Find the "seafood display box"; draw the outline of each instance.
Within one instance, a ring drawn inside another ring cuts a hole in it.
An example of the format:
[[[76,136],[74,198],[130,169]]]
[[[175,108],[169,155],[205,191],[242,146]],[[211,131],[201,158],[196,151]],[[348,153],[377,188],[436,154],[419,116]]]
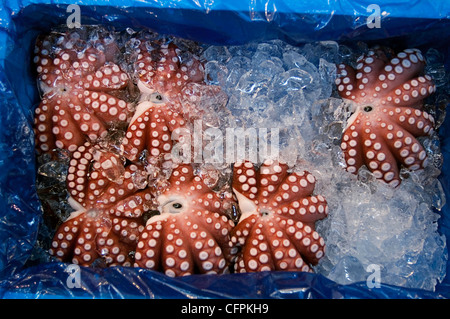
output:
[[[312,5],[306,1],[189,1],[158,3],[135,0],[125,5],[119,1],[74,2],[29,0],[18,2],[5,1],[0,9],[0,123],[0,298],[193,298],[450,298],[448,244],[450,236],[449,181],[449,121],[446,112],[450,74],[450,5],[444,1],[409,5],[386,0],[373,4],[319,1]],[[193,128],[233,130],[250,126],[263,130],[276,126],[282,161],[261,160],[258,167],[248,162],[228,161],[226,165],[168,165],[163,157],[172,151],[168,133],[178,134],[191,119]],[[361,204],[374,215],[359,216],[351,202]],[[434,106],[414,109],[431,95]],[[58,76],[68,68],[75,70],[68,81]],[[392,236],[376,231],[378,219]],[[192,216],[181,219],[187,208],[192,210]],[[78,210],[66,221],[65,211]],[[73,53],[88,43],[83,55]],[[402,240],[413,248],[398,248]],[[71,198],[62,200],[66,186]],[[379,270],[388,267],[379,283]],[[306,70],[312,81],[303,83]],[[149,214],[143,224],[142,210]],[[88,223],[93,215],[98,224]],[[353,103],[358,109],[345,109]],[[78,102],[88,111],[79,110]],[[154,209],[147,206],[153,199]]]

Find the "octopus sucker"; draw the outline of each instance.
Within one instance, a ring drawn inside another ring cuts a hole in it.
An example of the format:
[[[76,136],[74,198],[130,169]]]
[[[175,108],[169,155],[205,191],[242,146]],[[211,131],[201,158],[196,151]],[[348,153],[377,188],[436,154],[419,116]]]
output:
[[[121,240],[120,236],[111,231],[111,224],[109,219],[105,217],[103,213],[95,210],[79,211],[72,213],[71,217],[60,226],[55,234],[51,245],[50,254],[64,262],[70,262],[85,266],[89,266],[97,260],[101,258],[106,265],[111,266],[116,265],[131,266],[131,260],[129,254],[134,248],[135,243],[131,244],[126,243]]]
[[[230,243],[239,249],[235,263],[235,271],[240,272],[247,272],[273,270],[311,271],[311,265],[315,265],[324,254],[324,241],[315,230],[315,222],[326,217],[328,213],[328,208],[325,198],[319,195],[312,195],[316,181],[313,175],[306,171],[289,173],[287,164],[271,160],[267,160],[256,170],[251,162],[237,163],[234,168],[232,185],[241,211],[241,217],[236,227],[232,231]]]
[[[159,205],[159,214],[150,218],[140,236],[136,251],[135,266],[145,268],[157,270],[163,272],[169,276],[181,276],[196,273],[223,273],[233,258],[234,249],[229,246],[229,236],[234,224],[227,216],[227,206],[231,202],[225,197],[218,197],[202,180],[199,176],[194,175],[192,165],[188,164],[175,166],[169,179],[169,186],[155,197]]]
[[[393,186],[400,185],[399,170],[402,166],[412,170],[423,168],[426,160],[426,153],[416,137],[431,135],[434,130],[434,118],[422,109],[423,100],[436,91],[432,78],[428,75],[424,74],[425,60],[418,49],[408,49],[400,52],[388,60],[385,50],[378,48],[360,57],[357,62],[356,70],[344,64],[338,66],[338,77],[336,81],[337,88],[341,97],[350,101],[352,107],[355,111],[349,120],[344,130],[341,143],[348,171],[356,174],[361,166],[365,165],[378,179],[383,180]]]

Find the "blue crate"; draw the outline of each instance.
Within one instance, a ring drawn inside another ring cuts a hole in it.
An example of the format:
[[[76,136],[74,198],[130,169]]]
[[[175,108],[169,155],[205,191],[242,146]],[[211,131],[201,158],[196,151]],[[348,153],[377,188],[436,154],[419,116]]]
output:
[[[118,28],[150,28],[160,33],[170,34],[206,43],[228,45],[277,38],[293,43],[327,40],[392,44],[400,43],[405,47],[436,48],[445,56],[447,72],[450,68],[450,2],[446,0],[426,1],[378,1],[382,28],[368,28],[367,19],[374,11],[366,10],[373,0],[358,1],[346,0],[327,1],[287,0],[215,0],[201,2],[192,0],[150,1],[90,0],[83,1],[19,0],[4,0],[0,6],[0,158],[0,298],[188,298],[450,298],[450,271],[447,263],[447,276],[434,292],[384,285],[370,290],[364,282],[347,285],[339,285],[318,274],[287,272],[270,272],[247,274],[192,276],[173,279],[159,273],[140,269],[116,267],[105,269],[81,268],[82,289],[67,289],[67,264],[51,263],[24,268],[37,238],[39,225],[42,220],[40,206],[35,187],[34,137],[32,128],[34,107],[39,101],[36,84],[31,72],[31,54],[35,37],[57,25],[66,23],[68,4],[78,4],[81,10],[82,24],[112,25]],[[448,198],[450,193],[450,122],[448,117],[440,129],[441,144],[445,162],[440,180]],[[439,231],[446,235],[448,247],[450,238],[450,209],[448,203],[440,213]]]

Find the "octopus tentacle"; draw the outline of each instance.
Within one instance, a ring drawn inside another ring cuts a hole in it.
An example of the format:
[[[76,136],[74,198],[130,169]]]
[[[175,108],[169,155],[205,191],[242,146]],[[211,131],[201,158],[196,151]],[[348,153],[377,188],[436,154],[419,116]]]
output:
[[[411,170],[416,170],[425,166],[426,157],[426,153],[421,144],[415,140],[414,136],[410,133],[408,131],[398,130],[396,134],[391,133],[390,135],[386,136],[385,140],[398,162],[400,162],[407,168]]]
[[[302,258],[306,263],[307,268],[309,264],[316,265],[323,256],[324,254],[324,240],[312,227],[305,223],[300,222],[292,223],[292,224],[288,222],[280,224],[285,227],[284,231],[287,236],[300,254]]]
[[[256,199],[256,194],[252,193],[250,185],[255,188],[256,184],[257,171],[254,167],[253,163],[249,162],[241,163],[243,162],[238,162],[234,164],[234,170],[237,174],[233,174],[233,182],[232,184],[235,192],[239,193],[248,198]]]
[[[124,199],[120,200],[113,206],[109,209],[110,215],[125,218],[136,218],[141,216],[144,212],[148,210],[147,205],[148,201],[151,200],[152,191],[148,188],[137,192],[132,195],[128,196]]]
[[[313,175],[307,172],[289,172],[286,164],[268,160],[256,171],[252,163],[235,163],[233,178],[233,190],[237,197],[242,214],[238,224],[232,231],[230,243],[241,248],[234,267],[237,272],[244,272],[274,270],[288,270],[311,271],[310,265],[315,265],[324,254],[324,241],[314,229],[316,221],[325,218],[328,212],[328,207],[325,199],[321,196],[312,195],[316,181]],[[250,185],[255,185],[253,191]]]
[[[435,92],[436,88],[430,76],[429,75],[425,75],[406,81],[402,84],[395,88],[381,100],[381,104],[389,103],[400,106],[410,106],[418,108],[422,106],[423,99]]]
[[[132,112],[132,108],[131,104],[123,100],[116,97],[105,92],[100,93],[89,91],[84,91],[82,96],[79,95],[79,98],[83,99],[84,104],[91,114],[94,114],[93,118],[94,117],[108,126],[110,126],[118,121],[125,122],[128,120]]]
[[[399,154],[393,146],[389,139],[394,133],[387,133],[386,136],[380,136],[378,135],[374,138],[365,140],[364,154],[366,154],[366,166],[371,169],[375,177],[383,180],[392,186],[397,186],[400,182],[398,164],[400,159]]]
[[[83,105],[75,105],[71,104],[73,105],[69,105],[68,111],[70,112],[71,132],[78,137],[78,142],[74,145],[81,145],[85,140],[96,141],[98,138],[107,136],[107,126],[103,121],[99,120],[97,116],[93,115],[88,108]],[[61,121],[57,117],[54,123],[56,128]]]
[[[54,87],[60,84],[67,84],[72,83],[75,85],[83,86],[87,84],[86,88],[91,88],[92,77],[95,76],[96,71],[101,72],[103,64],[114,66],[115,64],[110,61],[106,61],[104,53],[99,49],[92,47],[91,43],[78,39],[75,44],[62,39],[52,43],[51,35],[44,40],[38,39],[36,43],[34,61],[37,66],[38,78],[42,83],[48,87]],[[123,88],[127,83],[122,83],[116,89]],[[119,72],[123,74],[128,78],[125,72]],[[102,85],[99,82],[98,86]],[[103,76],[97,77],[102,78]]]
[[[357,82],[356,75],[356,71],[350,66],[343,64],[338,65],[338,76],[335,81],[335,83],[340,94],[345,96],[345,98],[352,99],[354,100],[356,97],[356,93],[359,86]]]
[[[121,242],[127,244],[135,246],[138,238],[142,229],[142,222],[136,222],[136,217],[140,217],[140,215],[135,217],[130,218],[124,217],[112,217],[112,215],[110,220],[112,232],[114,232]]]
[[[104,93],[99,95],[95,92],[90,93],[86,91],[82,94],[75,91],[66,94],[68,99],[66,101],[55,96],[50,99],[44,99],[36,110],[35,128],[37,139],[40,143],[38,146],[43,152],[56,147],[67,149],[73,151],[87,140],[94,141],[107,134],[107,129],[113,125],[118,121],[126,122],[131,112],[131,107],[129,103]],[[43,108],[47,109],[46,113],[41,112]],[[47,118],[51,115],[51,124]],[[55,140],[54,145],[49,142]],[[41,138],[44,134],[47,137]],[[43,138],[45,142],[40,142]]]
[[[264,204],[270,202],[274,196],[276,196],[277,192],[287,173],[288,166],[283,163],[276,163],[271,160],[268,160],[263,163],[260,168],[258,174],[259,180],[260,182],[259,187],[262,196],[261,201]],[[252,186],[253,181],[250,177],[245,183],[244,181],[243,188],[247,183]],[[246,176],[237,174],[239,182],[244,179],[239,176]],[[254,185],[250,190],[255,193]],[[250,196],[251,199],[254,196]]]
[[[55,147],[62,149],[67,149],[70,151],[74,151],[78,145],[82,144],[85,140],[78,127],[72,115],[73,113],[71,109],[62,107],[63,102],[60,100],[56,100],[56,104],[53,108],[52,122],[52,132],[55,137]],[[77,99],[75,98],[70,98],[70,104]]]
[[[386,64],[383,70],[378,77],[380,84],[387,84],[384,86],[382,85],[381,87],[384,94],[392,90],[396,87],[417,76],[422,72],[425,65],[425,61],[419,50],[415,49],[408,49],[398,53],[397,56],[391,59],[388,64]]]
[[[108,225],[103,226],[103,229],[97,228],[96,230],[99,234],[97,237],[96,244],[97,248],[96,249],[98,255],[104,259],[106,264],[110,266],[115,266],[120,265],[127,266],[131,266],[133,261],[129,253],[134,249],[135,245],[135,240],[128,242],[122,239],[123,236],[116,235],[113,233],[111,233],[111,227],[108,222]],[[79,255],[83,255],[82,253]]]
[[[357,173],[359,168],[364,165],[373,173],[375,177],[386,182],[395,187],[400,184],[399,171],[401,165],[412,170],[421,168],[425,165],[426,153],[416,138],[432,134],[434,129],[434,119],[426,112],[421,110],[423,100],[435,91],[435,86],[430,75],[422,75],[426,62],[418,49],[408,49],[401,52],[389,60],[383,50],[377,49],[359,58],[356,70],[344,64],[338,66],[339,73],[336,83],[340,96],[351,101],[353,107],[355,111],[344,130],[341,143],[348,171],[352,173]]]
[[[395,108],[392,115],[392,111],[388,113],[392,118],[394,123],[404,130],[409,132],[415,136],[424,136],[428,134],[432,134],[434,130],[434,118],[426,112],[412,108],[405,107],[401,109]]]
[[[72,213],[69,219],[66,220],[64,227],[58,228],[53,238],[52,244],[49,250],[50,255],[53,255],[63,261],[69,261],[73,253],[74,247],[78,239],[78,236],[81,231],[81,226],[83,225],[85,217],[80,211],[76,213]]]
[[[156,270],[161,269],[165,269],[165,272],[174,276],[181,276],[185,274],[194,273],[198,270],[195,269],[197,261],[191,262],[195,257],[195,250],[180,248],[186,245],[186,241],[193,240],[187,237],[179,230],[190,226],[181,224],[179,220],[173,220],[174,227],[170,228],[164,228],[163,236],[168,239],[166,249],[156,247],[156,250],[148,250],[154,252],[155,256],[154,262],[151,258],[146,263],[147,268]],[[203,244],[200,242],[196,249],[199,250],[203,248]],[[148,265],[153,262],[153,266],[148,268]],[[164,260],[164,265],[159,263]],[[157,252],[161,250],[161,254]],[[175,261],[179,260],[179,262]]]
[[[367,154],[366,147],[369,147],[373,144],[366,142],[367,138],[368,140],[367,135],[371,134],[371,129],[361,130],[359,128],[361,120],[359,115],[356,119],[345,131],[342,138],[341,147],[345,156],[347,165],[347,171],[353,173],[357,172],[362,165],[364,165],[364,154]]]
[[[129,253],[134,250],[136,243],[137,231],[129,235],[123,233],[124,230],[120,231],[114,230],[115,226],[109,217],[101,211],[94,209],[93,210],[73,212],[72,217],[63,223],[57,231],[52,242],[52,247],[48,252],[64,262],[71,262],[86,266],[90,265],[99,258],[103,258],[107,266],[116,265],[130,266],[131,264]],[[134,229],[139,228],[139,226],[133,225],[127,229]]]
[[[300,196],[303,200],[294,200],[289,203],[284,204],[279,206],[279,213],[295,220],[301,221],[307,224],[313,224],[317,221],[323,219],[326,212],[327,203],[323,196],[319,195],[317,196],[313,195],[307,196],[303,196],[295,194],[295,197]]]
[[[120,240],[118,236],[111,232],[111,226],[109,220],[104,218],[101,213],[95,210],[91,210],[86,212],[82,211],[76,212],[59,228],[52,243],[52,248],[49,250],[50,254],[55,256],[62,261],[88,266],[95,262],[99,257],[103,257],[107,265],[118,265],[129,266],[131,261],[129,255],[132,247]]]
[[[93,91],[110,91],[122,89],[127,86],[129,81],[129,75],[125,72],[116,64],[108,62],[108,63],[98,68],[85,76],[83,83],[78,83],[84,88]]]
[[[54,135],[52,130],[53,124],[53,118],[54,101],[46,99],[43,99],[39,105],[35,110],[34,125],[35,136],[35,140],[36,148],[44,152],[48,152],[56,147],[56,139]]]
[[[385,64],[389,62],[387,57],[383,50],[379,49],[375,49],[368,51],[367,55],[363,55],[358,59],[358,63],[356,67],[357,70],[355,76],[358,82],[355,88],[361,92],[361,90],[373,90],[378,82],[377,74],[384,68]]]
[[[98,147],[87,142],[75,151],[69,165],[67,180],[67,187],[69,194],[81,204],[85,205],[93,206],[99,199],[100,194],[104,194],[108,187],[112,176],[118,179],[123,171],[119,157],[113,153],[102,150]]]

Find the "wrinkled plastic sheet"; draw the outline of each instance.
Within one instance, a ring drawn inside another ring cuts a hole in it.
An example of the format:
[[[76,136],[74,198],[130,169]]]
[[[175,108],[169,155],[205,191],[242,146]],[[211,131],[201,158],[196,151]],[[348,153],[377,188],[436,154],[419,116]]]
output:
[[[149,28],[160,33],[169,34],[211,44],[231,45],[277,38],[293,43],[331,40],[345,42],[363,41],[400,47],[436,48],[446,57],[446,70],[450,69],[449,29],[450,21],[450,3],[446,0],[410,1],[376,1],[381,10],[381,28],[367,28],[366,20],[371,13],[367,8],[373,1],[331,0],[314,1],[298,0],[216,0],[126,1],[71,1],[7,0],[2,2],[0,9],[0,258],[0,298],[313,298],[450,298],[450,269],[447,263],[447,276],[433,292],[381,284],[380,288],[369,289],[365,281],[347,285],[340,285],[318,274],[294,272],[267,272],[250,274],[196,275],[179,278],[170,278],[160,273],[141,269],[116,267],[106,269],[80,268],[81,288],[69,288],[67,263],[46,263],[25,267],[37,239],[42,213],[35,187],[35,166],[33,129],[33,111],[39,100],[36,84],[30,68],[33,44],[37,35],[67,21],[67,5],[78,4],[81,10],[81,23],[111,25],[117,28]],[[448,198],[450,194],[450,121],[448,117],[440,128],[441,146],[445,161],[440,181]],[[450,209],[448,203],[440,213],[438,232],[445,235],[449,248],[450,232]]]

